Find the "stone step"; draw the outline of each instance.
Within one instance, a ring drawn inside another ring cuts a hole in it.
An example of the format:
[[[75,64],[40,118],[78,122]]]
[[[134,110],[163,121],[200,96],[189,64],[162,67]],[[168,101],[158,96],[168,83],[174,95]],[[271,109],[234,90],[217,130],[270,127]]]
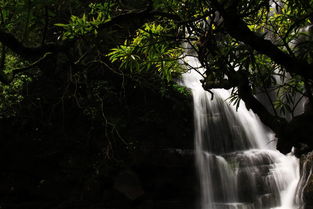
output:
[[[214,209],[255,209],[254,205],[251,203],[237,202],[233,202],[235,203],[214,203],[213,206]]]

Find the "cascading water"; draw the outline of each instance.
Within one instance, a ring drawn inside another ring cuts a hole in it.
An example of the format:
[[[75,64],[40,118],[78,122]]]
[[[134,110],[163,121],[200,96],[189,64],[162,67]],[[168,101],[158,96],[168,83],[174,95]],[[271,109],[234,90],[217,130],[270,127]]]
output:
[[[297,208],[293,201],[299,177],[298,170],[299,166],[298,160],[294,157],[290,155],[286,156],[274,149],[274,145],[271,140],[272,136],[262,125],[256,116],[241,105],[237,111],[225,101],[230,95],[228,91],[220,89],[214,91],[214,99],[211,101],[211,95],[207,92],[203,90],[200,80],[202,76],[197,72],[193,70],[183,75],[183,83],[192,90],[194,105],[195,141],[196,161],[200,176],[202,200],[201,204],[203,209],[267,209],[272,208],[289,209],[293,209]],[[190,65],[197,68],[198,63],[196,59],[192,57],[188,57],[185,61]]]

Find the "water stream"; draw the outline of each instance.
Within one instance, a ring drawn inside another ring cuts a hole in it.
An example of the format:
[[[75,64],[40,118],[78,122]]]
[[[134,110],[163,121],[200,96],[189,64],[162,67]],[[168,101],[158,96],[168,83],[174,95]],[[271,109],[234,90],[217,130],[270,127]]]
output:
[[[200,82],[201,76],[198,72],[192,70],[183,76],[183,83],[192,90],[194,105],[194,116],[195,138],[196,161],[200,178],[201,186],[201,205],[202,209],[268,209],[273,208],[278,209],[296,209],[297,205],[293,202],[299,177],[299,162],[294,156],[290,155],[286,156],[275,150],[275,146],[272,133],[263,126],[256,115],[246,109],[243,102],[237,110],[225,100],[231,95],[228,91],[220,89],[213,90],[215,99],[211,100],[211,96],[208,92],[204,91]],[[198,64],[195,58],[190,57],[186,61],[194,67]]]

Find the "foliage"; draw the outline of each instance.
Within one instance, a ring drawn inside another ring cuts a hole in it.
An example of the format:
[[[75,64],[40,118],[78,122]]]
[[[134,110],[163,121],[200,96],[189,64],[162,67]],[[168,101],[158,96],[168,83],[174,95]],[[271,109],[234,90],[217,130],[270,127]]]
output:
[[[126,94],[125,86],[134,89],[139,86],[148,88],[164,97],[173,89],[185,95],[189,94],[188,90],[173,83],[187,70],[196,70],[203,75],[203,87],[209,91],[213,88],[233,89],[229,101],[238,107],[242,99],[249,109],[279,118],[289,114],[293,116],[301,102],[300,98],[312,98],[313,83],[310,68],[313,62],[312,48],[313,43],[311,22],[312,24],[313,1],[299,0],[286,1],[246,0],[233,1],[217,0],[200,1],[196,0],[106,1],[52,0],[46,1],[32,0],[14,1],[1,1],[0,21],[1,26],[0,37],[3,44],[1,51],[0,74],[2,95],[1,112],[9,117],[15,115],[26,97],[31,101],[40,95],[42,104],[53,112],[57,105],[61,109],[68,103],[79,108],[84,115],[91,120],[96,120],[103,126],[110,124],[111,130],[119,120],[113,116],[99,117],[103,112],[108,115],[109,110],[103,111],[102,102],[109,103],[110,99],[123,103]],[[271,106],[264,111],[258,111],[265,103],[257,105],[256,96],[264,94]],[[190,65],[187,60],[189,56],[198,58],[199,66]],[[31,94],[27,95],[29,85],[34,85]],[[35,108],[31,102],[24,107]],[[268,120],[261,116],[262,121],[276,121],[276,119]],[[46,88],[38,88],[41,84]]]
[[[203,17],[192,23],[188,22],[180,26],[182,31],[189,31],[185,37],[187,42],[189,42],[198,54],[201,67],[205,68],[204,76],[207,84],[214,79],[216,84],[217,81],[224,81],[226,77],[230,83],[237,79],[235,75],[238,70],[246,73],[252,89],[255,95],[262,92],[266,94],[274,112],[278,111],[283,115],[289,113],[293,114],[299,104],[305,93],[305,78],[294,74],[286,73],[286,67],[277,63],[274,59],[246,44],[230,35],[223,24],[223,20],[215,13],[219,9],[215,1],[208,1],[200,5],[206,9],[206,13],[199,9],[196,14],[190,15],[187,19],[204,15]],[[312,10],[312,1],[273,1],[271,5],[266,1],[257,0],[253,1],[229,1],[229,4],[219,5],[230,13],[233,12],[241,18],[250,30],[260,37],[266,40],[270,40],[272,44],[284,53],[289,55],[291,59],[300,60],[308,63],[312,63],[312,46],[313,40],[310,27]],[[236,89],[233,89],[231,101],[238,106],[241,99]],[[194,6],[194,2],[187,2],[183,5],[190,8]],[[186,14],[184,10],[174,12],[180,16]],[[192,41],[195,36],[199,39],[196,42]],[[271,96],[274,91],[277,96]]]
[[[85,13],[80,17],[73,15],[71,17],[69,23],[65,24],[61,23],[54,24],[57,26],[62,27],[65,31],[62,35],[62,39],[71,39],[78,38],[90,33],[94,33],[97,36],[99,24],[100,25],[110,20],[112,11],[114,7],[117,5],[113,3],[109,1],[110,2],[100,3],[90,3],[89,6],[90,12],[89,10],[88,14]]]
[[[294,112],[297,107],[303,96],[304,88],[304,82],[298,77],[294,77],[292,78],[287,80],[277,91],[277,99],[274,104],[277,110],[278,109],[283,115],[290,112],[293,116]]]
[[[19,108],[20,103],[22,102],[25,96],[25,89],[27,89],[27,85],[31,82],[32,78],[29,75],[21,74],[13,77],[13,70],[21,68],[28,64],[28,62],[24,62],[18,58],[8,53],[5,58],[4,68],[2,72],[3,76],[7,77],[10,81],[9,83],[0,83],[0,118],[5,118],[15,116]]]
[[[9,117],[16,116],[16,112],[19,108],[18,109],[19,104],[23,101],[24,97],[23,95],[24,91],[23,91],[25,87],[31,80],[30,78],[24,75],[21,75],[17,77],[9,84],[11,85],[1,85],[0,88],[0,102],[1,100],[0,107],[0,118],[4,118]]]
[[[188,90],[169,80],[182,70],[175,60],[181,55],[180,44],[172,38],[161,38],[163,34],[171,32],[173,26],[160,26],[165,20],[145,21],[136,21],[137,15],[147,4],[142,2],[143,7],[137,10],[132,2],[131,7],[123,1],[106,1],[102,3],[98,1],[64,0],[11,0],[0,2],[0,105],[1,159],[12,159],[1,161],[3,171],[2,176],[3,194],[1,201],[4,208],[8,205],[16,206],[36,202],[43,199],[49,202],[47,207],[63,206],[65,202],[82,201],[101,202],[107,207],[112,207],[103,201],[103,195],[115,193],[111,183],[120,170],[133,165],[133,153],[144,144],[152,145],[151,141],[163,140],[168,144],[174,144],[172,135],[177,135],[179,143],[191,132],[185,125],[188,118],[189,109],[179,104],[188,104]],[[121,60],[111,61],[108,55],[113,49],[124,45],[124,40],[128,40],[124,47],[137,46],[143,49],[135,51],[134,56],[140,56],[139,64],[142,69],[128,68],[120,69]],[[167,125],[164,121],[176,124],[174,134],[170,133]],[[144,64],[148,64],[148,56],[151,63],[149,68],[144,68]],[[134,30],[125,29],[129,24]],[[161,59],[173,60],[162,63]],[[26,190],[27,198],[22,197]],[[183,114],[184,118],[176,117]],[[157,57],[160,52],[163,57]]]
[[[120,61],[120,68],[138,72],[152,70],[156,70],[160,72],[164,78],[166,78],[168,81],[172,79],[172,75],[176,73],[181,73],[184,71],[178,61],[183,54],[183,50],[178,46],[173,48],[173,46],[177,45],[171,38],[163,37],[163,34],[167,34],[173,28],[166,28],[159,25],[155,23],[146,23],[142,28],[138,30],[135,37],[130,41],[125,41],[123,45],[113,49],[108,55],[112,62]]]
[[[232,93],[228,101],[237,107],[244,101],[247,107],[256,112],[262,121],[280,137],[290,138],[282,143],[288,147],[304,143],[313,150],[312,135],[305,136],[312,128],[312,113],[296,114],[303,98],[313,101],[313,78],[312,74],[313,54],[312,22],[313,0],[152,0],[109,0],[105,1],[85,0],[0,0],[0,119],[2,159],[12,159],[3,163],[3,194],[7,188],[9,195],[3,198],[13,202],[33,201],[30,197],[44,197],[41,192],[50,192],[46,200],[52,203],[51,207],[61,207],[77,200],[88,202],[79,191],[84,191],[92,197],[106,185],[111,188],[117,173],[115,167],[135,168],[130,159],[142,161],[133,152],[153,141],[159,147],[164,139],[168,145],[175,136],[182,142],[181,138],[191,136],[189,112],[190,91],[176,82],[183,73],[194,69],[203,75],[203,87],[209,91],[214,88],[230,89]],[[198,66],[188,63],[189,56],[198,58]],[[103,205],[103,194],[114,194],[111,189],[98,196]],[[261,94],[271,106],[265,108],[266,102],[257,99]],[[14,164],[19,158],[21,167],[15,170]],[[32,186],[24,185],[18,188],[19,182],[28,182]],[[66,200],[60,206],[56,205],[58,199]],[[283,119],[290,114],[290,121]],[[105,178],[112,174],[112,179]],[[97,189],[92,189],[93,183]]]

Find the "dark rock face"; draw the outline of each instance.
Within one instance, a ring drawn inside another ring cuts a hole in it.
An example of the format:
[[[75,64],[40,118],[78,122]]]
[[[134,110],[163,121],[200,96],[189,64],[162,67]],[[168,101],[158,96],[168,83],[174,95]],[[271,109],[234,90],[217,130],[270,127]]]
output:
[[[303,203],[303,209],[312,209],[313,207],[313,174],[312,176],[313,168],[313,151],[309,153],[301,156],[300,161],[300,172],[301,178],[299,182],[297,191],[296,200]]]
[[[225,159],[231,164],[236,171],[236,177],[238,186],[237,190],[238,198],[239,202],[243,203],[247,203],[251,204],[251,208],[274,208],[279,206],[281,202],[280,203],[279,189],[276,182],[275,177],[270,170],[273,169],[275,161],[274,160],[269,153],[263,152],[265,153],[253,151],[253,155],[248,155],[243,152],[235,152],[224,155]]]
[[[159,93],[143,87],[129,88],[134,84],[130,83],[125,87],[127,92],[122,103],[119,98],[110,97],[104,105],[105,113],[109,120],[115,123],[120,135],[126,138],[128,145],[123,144],[112,127],[104,127],[98,116],[93,119],[88,118],[82,109],[78,108],[75,101],[68,100],[64,101],[63,107],[42,100],[41,109],[25,106],[25,110],[20,113],[23,117],[0,119],[0,207],[6,209],[26,209],[30,208],[49,209],[112,208],[116,209],[141,208],[167,208],[194,209],[197,201],[199,184],[194,165],[193,155],[184,150],[193,150],[193,127],[191,103],[192,99],[182,95],[169,88],[170,96],[163,96]],[[45,85],[39,85],[36,91],[45,91]],[[117,87],[121,84],[116,82]]]
[[[296,149],[295,150],[295,154],[298,158],[299,157],[303,154],[307,153],[307,152],[312,150],[313,146],[312,135],[313,137],[313,113],[311,112],[306,112],[303,114],[293,118],[284,129],[282,140],[278,140],[277,149],[281,151],[283,153],[289,153],[293,145]]]
[[[137,154],[138,161],[133,165],[132,169],[137,173],[138,177],[141,181],[141,185],[144,191],[144,194],[141,200],[136,203],[140,207],[144,205],[148,208],[188,208],[192,209],[196,207],[197,198],[199,197],[199,184],[194,163],[194,157],[193,152],[173,149],[161,150],[142,150],[142,152]]]

